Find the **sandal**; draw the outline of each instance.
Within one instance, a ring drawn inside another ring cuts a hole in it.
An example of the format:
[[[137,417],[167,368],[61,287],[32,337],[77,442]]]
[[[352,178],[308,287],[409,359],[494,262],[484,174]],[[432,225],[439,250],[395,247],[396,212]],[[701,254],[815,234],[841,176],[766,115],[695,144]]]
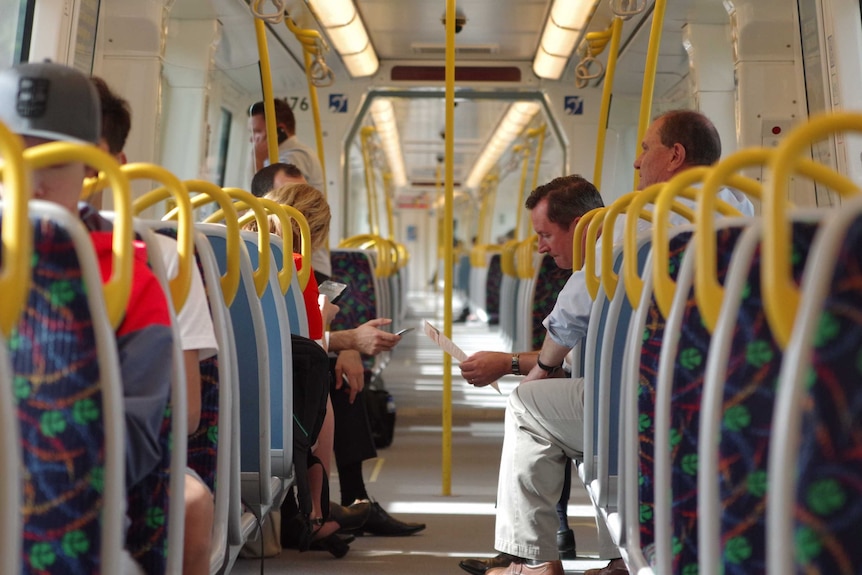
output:
[[[317,527],[312,531],[310,544],[307,549],[314,550],[322,550],[327,551],[335,557],[340,558],[344,557],[349,550],[349,544],[340,538],[337,533],[340,525],[335,521],[326,521],[322,518],[313,518],[310,522]],[[330,527],[332,530],[325,535],[321,535],[321,531],[329,531]]]

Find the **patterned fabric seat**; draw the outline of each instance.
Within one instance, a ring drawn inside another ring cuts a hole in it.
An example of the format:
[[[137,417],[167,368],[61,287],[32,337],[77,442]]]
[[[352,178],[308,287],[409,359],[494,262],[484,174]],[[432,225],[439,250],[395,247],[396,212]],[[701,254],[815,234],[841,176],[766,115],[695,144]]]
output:
[[[26,473],[21,511],[24,521],[23,568],[26,573],[87,574],[101,572],[101,522],[105,520],[106,438],[103,417],[106,405],[100,381],[105,375],[100,368],[94,314],[87,300],[87,291],[101,289],[101,277],[84,278],[73,238],[67,230],[51,221],[35,221],[33,281],[26,310],[8,342],[14,373],[14,391],[21,431],[22,460]]]
[[[537,276],[538,280],[534,284],[534,293],[531,314],[532,336],[530,343],[533,350],[541,349],[546,331],[541,322],[549,315],[555,305],[557,296],[571,275],[571,270],[564,270],[558,267],[551,256],[545,255],[542,259]]]
[[[722,503],[721,524],[721,560],[725,573],[732,575],[766,573],[765,538],[766,478],[776,381],[780,370],[783,355],[774,338],[764,316],[760,272],[760,248],[754,253],[737,317],[725,378],[719,449],[719,490]],[[793,271],[796,281],[800,281],[807,254],[817,228],[814,224],[799,224],[793,226]],[[686,553],[687,561],[695,561],[697,548],[691,548]]]
[[[834,270],[813,339],[811,362],[804,385],[800,438],[796,471],[798,475],[795,497],[795,573],[862,573],[862,546],[859,541],[862,528],[862,371],[859,354],[862,347],[862,283],[862,217],[856,217],[846,233],[835,261]]]
[[[488,266],[487,276],[485,288],[486,294],[485,308],[488,318],[488,324],[493,325],[499,324],[500,319],[500,292],[503,276],[501,264],[501,256],[498,252],[491,256]]]
[[[344,283],[348,285],[339,303],[341,309],[332,322],[331,330],[350,329],[368,321],[377,318],[377,299],[373,267],[369,256],[362,250],[339,250],[331,250],[332,276],[331,280]]]

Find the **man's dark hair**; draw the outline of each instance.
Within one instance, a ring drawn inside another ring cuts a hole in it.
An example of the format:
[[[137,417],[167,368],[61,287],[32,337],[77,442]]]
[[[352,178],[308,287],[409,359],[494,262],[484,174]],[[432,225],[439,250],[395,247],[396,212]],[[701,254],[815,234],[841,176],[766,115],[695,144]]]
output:
[[[575,219],[596,208],[604,206],[602,198],[594,185],[580,175],[571,175],[556,178],[550,182],[534,189],[526,200],[525,205],[527,209],[531,210],[542,200],[546,198],[548,202],[547,211],[548,220],[564,228],[568,229]]]
[[[670,148],[676,143],[681,144],[685,150],[686,156],[686,164],[692,166],[711,165],[718,161],[721,155],[721,146],[720,137],[717,130],[713,124],[705,115],[693,110],[674,110],[661,115],[657,120],[662,120],[659,134],[662,145]]]
[[[282,99],[275,98],[274,103],[276,124],[284,125],[288,136],[294,135],[296,124],[294,115],[290,107],[286,101]],[[249,116],[261,115],[265,117],[265,109],[263,100],[252,105],[249,110]]]
[[[123,151],[131,126],[131,112],[128,102],[112,92],[106,83],[101,77],[92,76],[91,81],[98,91],[101,107],[101,135],[106,141],[111,154],[118,154]]]
[[[263,197],[273,189],[275,177],[279,173],[283,173],[287,176],[293,178],[304,178],[301,172],[295,165],[286,163],[275,163],[264,167],[254,175],[251,184],[251,191],[255,197]]]

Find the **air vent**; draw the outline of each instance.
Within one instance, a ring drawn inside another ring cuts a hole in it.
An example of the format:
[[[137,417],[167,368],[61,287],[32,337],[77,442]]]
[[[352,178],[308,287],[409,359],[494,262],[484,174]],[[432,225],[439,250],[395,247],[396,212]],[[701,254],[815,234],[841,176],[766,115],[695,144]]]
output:
[[[470,55],[474,56],[495,54],[499,52],[499,44],[487,44],[457,45],[456,43],[455,52],[459,55]],[[413,43],[411,46],[412,51],[417,54],[432,55],[445,55],[446,48],[446,44],[422,43]]]

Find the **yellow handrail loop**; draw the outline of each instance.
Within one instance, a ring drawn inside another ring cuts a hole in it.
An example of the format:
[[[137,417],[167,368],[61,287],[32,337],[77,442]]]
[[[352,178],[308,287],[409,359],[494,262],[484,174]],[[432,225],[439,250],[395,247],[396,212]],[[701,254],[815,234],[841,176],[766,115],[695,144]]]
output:
[[[258,223],[258,241],[257,245],[258,255],[258,266],[253,275],[255,288],[258,297],[262,297],[265,292],[269,280],[271,251],[270,247],[268,219],[260,199],[254,196],[250,192],[236,188],[224,188],[223,190],[230,198],[241,201],[250,207],[253,212]],[[211,216],[204,220],[207,223],[215,223],[215,219]]]
[[[583,251],[584,235],[592,219],[600,213],[605,208],[594,208],[578,218],[573,235],[573,258],[572,256],[573,271],[580,270],[584,265],[584,256]]]
[[[268,0],[252,0],[250,8],[255,18],[273,24],[278,24],[284,19],[285,11],[284,0],[270,0],[275,8],[275,12],[271,13],[264,13],[261,6]]]
[[[183,308],[188,295],[191,283],[192,261],[194,252],[192,228],[192,211],[188,191],[183,183],[172,173],[158,165],[146,163],[123,164],[120,168],[129,180],[148,179],[161,183],[176,203],[178,212],[177,238],[178,266],[177,276],[169,281],[171,299],[177,312]],[[135,216],[150,206],[135,201],[132,205],[132,212]],[[98,191],[107,183],[105,177],[99,177],[91,191]]]
[[[811,143],[822,139],[835,132],[855,131],[862,132],[862,114],[843,112],[813,117],[808,123],[793,130],[779,146],[771,163],[775,186],[764,195],[763,209],[764,217],[764,233],[761,281],[763,286],[765,312],[777,343],[784,349],[789,341],[799,304],[800,296],[793,280],[790,260],[791,236],[790,222],[786,215],[788,202],[787,197],[788,184],[794,161]],[[851,186],[841,185],[834,190],[844,197],[858,194],[860,188],[848,181]]]
[[[598,240],[599,232],[601,231],[608,208],[604,207],[598,209],[588,224],[586,240],[587,252],[585,255],[584,272],[586,286],[591,299],[595,300],[597,296],[600,285],[600,279],[596,273],[596,245]]]
[[[112,240],[113,250],[111,277],[103,285],[104,299],[110,322],[115,329],[120,325],[125,314],[131,291],[133,263],[131,195],[128,181],[115,158],[95,146],[57,142],[51,142],[23,150],[23,158],[32,170],[70,162],[82,162],[97,170],[105,172],[113,197],[116,215],[113,224]]]
[[[31,183],[30,174],[23,157],[23,144],[20,138],[8,130],[6,126],[0,123],[0,155],[3,161],[2,174],[4,183],[2,224],[2,268],[0,268],[0,290],[3,294],[3,304],[0,308],[0,329],[5,337],[9,337],[26,305],[31,283],[31,256],[33,248],[33,238],[32,225],[28,215],[28,204],[31,193]]]
[[[625,20],[629,19],[644,12],[647,6],[647,0],[610,0],[610,7],[615,16],[619,17]]]
[[[224,222],[226,229],[226,270],[220,279],[220,284],[225,305],[230,306],[237,294],[240,280],[240,260],[239,249],[240,230],[238,222],[238,216],[231,199],[219,186],[204,180],[185,180],[183,183],[189,192],[199,194],[190,198],[190,202],[193,210],[209,203],[216,202],[225,213]],[[169,196],[169,192],[164,188],[158,188],[138,198],[135,204],[138,209],[142,210],[163,200]],[[174,208],[163,217],[164,222],[178,218],[178,209]]]

